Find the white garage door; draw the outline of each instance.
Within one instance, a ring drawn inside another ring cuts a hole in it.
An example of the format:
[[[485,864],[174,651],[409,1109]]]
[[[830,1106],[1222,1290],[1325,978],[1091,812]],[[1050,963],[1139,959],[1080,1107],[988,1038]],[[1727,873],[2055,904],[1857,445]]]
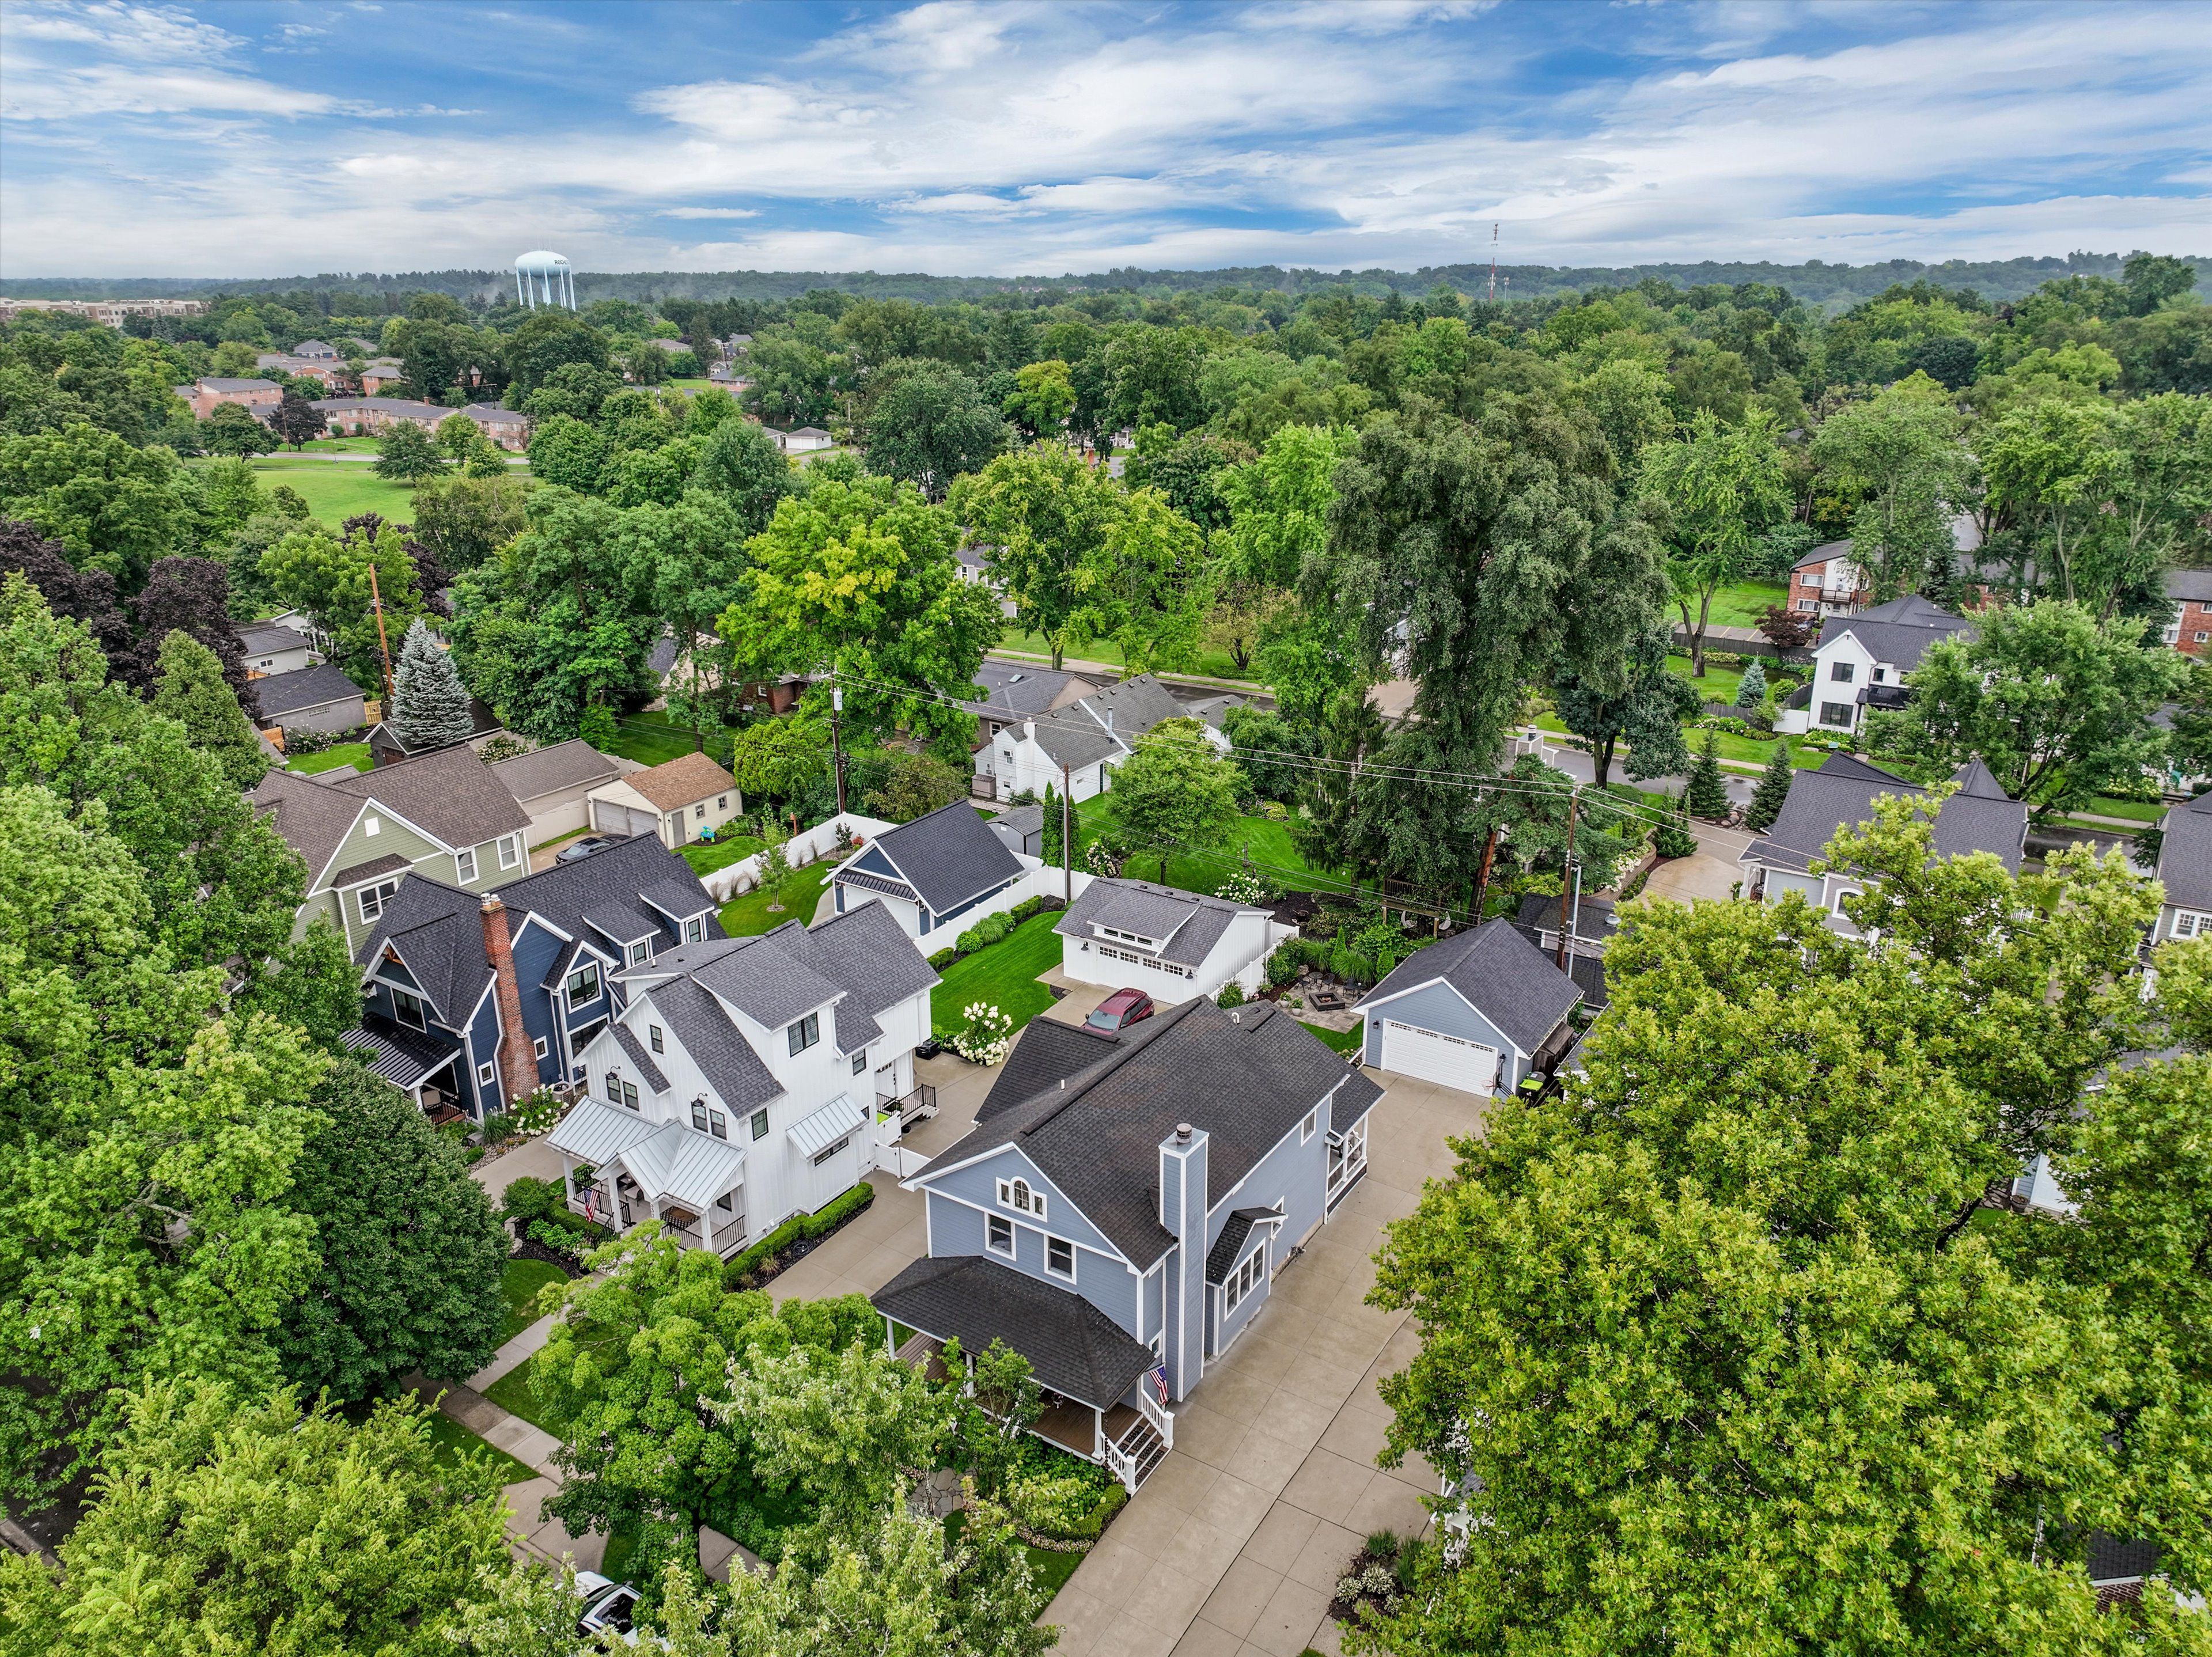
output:
[[[650,835],[657,833],[659,822],[658,816],[628,808],[617,802],[597,800],[592,802],[594,828],[602,832],[619,835]]]
[[[1383,1022],[1383,1041],[1381,1069],[1469,1092],[1489,1094],[1495,1089],[1500,1053],[1495,1047],[1387,1019]]]

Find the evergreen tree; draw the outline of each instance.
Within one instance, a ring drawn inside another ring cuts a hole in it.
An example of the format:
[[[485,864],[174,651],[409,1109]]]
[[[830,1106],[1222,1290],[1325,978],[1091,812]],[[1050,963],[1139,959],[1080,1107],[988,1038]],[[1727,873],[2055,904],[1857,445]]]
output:
[[[1762,662],[1753,657],[1746,667],[1735,701],[1735,706],[1739,711],[1747,714],[1756,713],[1761,707],[1767,689],[1767,677]]]
[[[434,639],[423,621],[418,618],[409,626],[394,681],[393,724],[407,749],[416,752],[447,748],[465,741],[474,729],[468,695],[447,652]]]
[[[1747,827],[1760,833],[1771,828],[1781,813],[1788,796],[1795,771],[1787,744],[1779,742],[1761,776],[1747,810]]]
[[[270,762],[259,739],[223,674],[221,663],[210,649],[180,629],[172,629],[162,641],[157,659],[151,701],[155,711],[182,724],[190,744],[217,763],[232,786],[242,790],[252,787],[268,770]]]
[[[1043,865],[1049,868],[1060,868],[1062,859],[1062,809],[1060,798],[1055,787],[1048,781],[1042,800],[1042,829],[1040,854]]]
[[[1716,732],[1709,727],[1688,776],[1684,804],[1688,815],[1716,820],[1725,816],[1730,806],[1717,754]]]

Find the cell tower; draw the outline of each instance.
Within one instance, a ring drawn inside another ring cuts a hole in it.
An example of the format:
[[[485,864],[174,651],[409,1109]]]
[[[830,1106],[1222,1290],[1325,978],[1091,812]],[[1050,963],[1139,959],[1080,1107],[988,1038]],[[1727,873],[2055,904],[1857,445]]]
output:
[[[518,300],[525,308],[534,309],[542,307],[563,307],[574,311],[576,306],[570,262],[563,256],[544,249],[526,252],[515,260]]]

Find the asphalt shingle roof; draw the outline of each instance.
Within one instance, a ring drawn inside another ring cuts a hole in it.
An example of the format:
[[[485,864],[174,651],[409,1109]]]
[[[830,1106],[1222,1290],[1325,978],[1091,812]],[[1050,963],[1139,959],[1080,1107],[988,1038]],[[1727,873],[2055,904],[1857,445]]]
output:
[[[945,913],[1020,876],[1023,866],[964,798],[882,833],[874,843],[933,913]]]
[[[695,752],[623,777],[626,785],[663,810],[672,810],[716,794],[735,792],[736,786],[732,774],[704,754]]]
[[[619,1047],[654,1093],[665,1091],[668,1085],[665,1077],[653,1059],[647,1047],[626,1024],[617,1022],[613,1028],[613,1034]]]
[[[1225,1282],[1230,1269],[1236,1264],[1255,1225],[1271,1220],[1279,1220],[1283,1217],[1272,1208],[1249,1207],[1232,1211],[1206,1257],[1206,1282],[1217,1285]]]
[[[1510,922],[1500,918],[1427,946],[1400,963],[1372,992],[1364,1005],[1374,1009],[1383,998],[1440,978],[1449,984],[1501,1033],[1526,1053],[1534,1053],[1580,998],[1573,980],[1532,944]]]
[[[361,803],[373,798],[452,847],[469,847],[527,829],[531,819],[506,786],[472,748],[464,744],[408,759],[368,773],[322,774],[337,777],[325,786]],[[264,686],[273,679],[255,682]]]
[[[1054,764],[1074,771],[1123,751],[1123,745],[1075,704],[1036,718],[1033,728],[1034,739]],[[1031,727],[1022,727],[1029,734]]]
[[[491,764],[491,769],[518,801],[528,801],[562,789],[586,789],[617,778],[620,768],[580,737],[540,749]]]
[[[1323,1097],[1342,1088],[1334,1115],[1340,1121],[1364,1111],[1382,1091],[1291,1018],[1266,1002],[1226,1011],[1201,997],[1158,1014],[1116,1035],[1104,1057],[1062,1078],[1044,1074],[1044,1064],[1024,1068],[1040,1084],[1034,1097],[996,1110],[933,1164],[948,1168],[1006,1144],[1017,1146],[1141,1271],[1174,1241],[1158,1220],[1158,1146],[1185,1121],[1208,1132],[1208,1206],[1218,1202]],[[1049,1055],[1065,1060],[1086,1056],[1086,1048],[1056,1042]]]
[[[889,910],[880,904],[865,904],[806,927],[791,921],[767,936],[844,991],[848,999],[838,1008],[841,1023],[855,1006],[872,1016],[936,985],[939,976]]]
[[[661,1014],[678,1041],[732,1112],[745,1112],[770,1101],[783,1089],[711,993],[687,977],[653,986],[648,992],[652,1006]]]
[[[1054,1019],[1034,1018],[1022,1030],[1000,1073],[979,1108],[975,1120],[981,1123],[1057,1084],[1061,1077],[1072,1077],[1110,1056],[1118,1046],[1115,1035]]]
[[[1974,623],[1944,610],[1918,595],[1910,595],[1848,616],[1831,618],[1823,629],[1820,643],[1824,646],[1847,634],[1854,636],[1877,661],[1893,665],[1901,673],[1914,670],[1930,646],[1953,636],[1972,634]]]
[[[237,631],[244,652],[248,655],[279,652],[311,646],[311,642],[303,634],[273,622],[249,622],[239,626]]]
[[[1817,771],[1796,773],[1783,810],[1772,826],[1743,850],[1739,860],[1801,871],[1824,856],[1828,842],[1844,828],[1873,819],[1875,800],[1884,794],[1923,798],[1927,791],[1887,770],[1849,756],[1835,754]],[[1955,856],[1975,851],[1993,852],[2015,873],[2021,865],[2028,808],[2008,799],[1985,768],[1978,761],[1955,774],[1962,789],[1945,802],[1934,822],[1935,850],[1942,856]]]
[[[1102,877],[1092,881],[1054,927],[1058,934],[1089,940],[1097,938],[1096,926],[1107,926],[1166,944],[1158,951],[1162,960],[1194,967],[1201,963],[1240,913],[1260,913],[1223,899],[1132,880]]]
[[[265,723],[280,723],[283,717],[348,700],[363,698],[364,693],[337,667],[326,662],[288,672],[268,675],[252,681]],[[295,647],[300,641],[295,634],[295,644],[283,647]]]
[[[985,692],[984,697],[965,704],[974,713],[1000,719],[1045,713],[1070,685],[1079,682],[1074,673],[1034,665],[985,659],[975,674],[975,683]]]
[[[2212,792],[2208,792],[2183,805],[2169,810],[2163,820],[2164,835],[2157,873],[2165,888],[2166,903],[2185,907],[2212,910]]]
[[[2212,603],[2212,569],[2198,568],[2177,568],[2166,572],[2164,578],[2164,590],[2167,598],[2179,602]]]
[[[980,1256],[918,1259],[870,1297],[872,1305],[895,1320],[939,1339],[957,1337],[964,1351],[982,1351],[995,1336],[1028,1358],[1039,1385],[1096,1407],[1111,1407],[1153,1363],[1151,1352],[1085,1297]]]

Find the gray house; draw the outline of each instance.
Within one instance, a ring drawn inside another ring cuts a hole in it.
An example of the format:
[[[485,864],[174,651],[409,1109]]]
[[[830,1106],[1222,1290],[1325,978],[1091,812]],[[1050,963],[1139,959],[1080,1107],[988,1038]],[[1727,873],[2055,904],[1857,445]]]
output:
[[[237,629],[247,671],[256,677],[286,675],[316,665],[323,659],[308,637],[291,628],[270,622],[241,623]]]
[[[323,664],[269,675],[250,681],[259,705],[261,726],[332,733],[356,731],[366,723],[365,694],[336,665]]]
[[[1383,1090],[1269,1003],[1224,1011],[1196,998],[1114,1035],[1039,1018],[1026,1029],[968,1135],[905,1183],[927,1199],[929,1250],[871,1297],[890,1321],[900,1356],[927,1364],[953,1336],[970,1357],[998,1338],[1029,1358],[1048,1405],[1034,1430],[1073,1453],[1110,1467],[1133,1491],[1174,1442],[1172,1410],[1266,1306],[1274,1273],[1330,1217],[1365,1172],[1367,1114]]]
[[[841,865],[831,876],[836,913],[842,913],[872,900],[884,901],[909,937],[922,938],[956,922],[1021,878],[1024,867],[969,803],[961,800],[885,831]]]
[[[1569,1017],[1583,998],[1582,989],[1508,920],[1498,918],[1421,950],[1399,964],[1361,1005],[1364,1062],[1373,1067],[1478,1095],[1510,1092],[1534,1071],[1547,1074],[1575,1039]]]
[[[2212,936],[2212,792],[2209,792],[2168,810],[2161,820],[2163,837],[2157,871],[2164,888],[2164,901],[2154,937],[2158,941]]]

